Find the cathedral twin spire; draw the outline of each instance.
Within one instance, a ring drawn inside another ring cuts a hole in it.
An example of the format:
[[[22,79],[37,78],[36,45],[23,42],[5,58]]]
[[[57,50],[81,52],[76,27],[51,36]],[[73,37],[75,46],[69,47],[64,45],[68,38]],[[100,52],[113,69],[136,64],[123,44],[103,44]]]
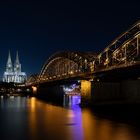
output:
[[[19,60],[18,51],[17,51],[16,55],[16,59],[15,63],[18,64],[20,64]]]
[[[10,52],[10,50],[9,52],[7,64],[11,64],[10,65],[12,64]]]
[[[8,82],[20,83],[24,83],[26,81],[27,77],[25,72],[21,72],[21,65],[19,60],[18,51],[17,51],[16,55],[16,59],[14,64],[14,68],[12,63],[11,56],[10,52],[9,50],[8,58],[6,66],[6,71],[4,73],[3,78],[3,82],[7,82],[10,83]]]
[[[13,64],[12,63],[10,51],[9,51],[7,63],[6,67],[6,71],[9,72],[13,72]],[[16,58],[14,66],[14,72],[21,72],[21,65],[19,61],[18,51],[17,50],[16,57]]]

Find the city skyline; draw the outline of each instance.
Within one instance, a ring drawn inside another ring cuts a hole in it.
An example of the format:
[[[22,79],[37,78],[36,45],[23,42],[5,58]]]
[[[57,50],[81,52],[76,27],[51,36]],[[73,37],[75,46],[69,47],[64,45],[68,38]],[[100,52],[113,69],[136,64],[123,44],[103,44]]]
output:
[[[20,55],[20,59],[23,66],[23,71],[27,72],[28,76],[33,73],[39,73],[46,60],[53,54],[58,51],[87,51],[100,52],[109,44],[119,35],[126,30],[136,22],[140,19],[139,10],[139,1],[127,2],[127,3],[119,1],[115,2],[117,3],[107,1],[102,3],[95,1],[96,2],[88,1],[85,3],[77,1],[73,2],[57,1],[53,2],[39,1],[32,1],[27,3],[17,2],[10,2],[6,3],[2,3],[0,6],[1,17],[0,28],[0,65],[0,76],[2,76],[5,69],[5,63],[7,60],[7,54],[10,49],[13,58],[14,57],[14,53],[17,49]]]

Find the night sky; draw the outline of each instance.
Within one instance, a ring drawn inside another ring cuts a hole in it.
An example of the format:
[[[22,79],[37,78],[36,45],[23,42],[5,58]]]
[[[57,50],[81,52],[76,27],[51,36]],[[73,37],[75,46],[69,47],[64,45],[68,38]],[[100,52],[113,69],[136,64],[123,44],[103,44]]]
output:
[[[100,52],[113,40],[120,34],[140,19],[140,2],[135,0],[123,1],[122,0],[102,1],[87,0],[83,1],[66,1],[68,0],[62,1],[57,0],[55,1],[51,0],[50,2],[38,0],[30,1],[20,1],[22,0],[14,1],[11,0],[4,3],[0,3],[0,77],[2,77],[5,67],[7,59],[8,51],[11,50],[12,60],[14,61],[17,49],[19,52],[20,61],[22,65],[22,70],[26,72],[28,76],[33,73],[39,73],[43,64],[44,64],[48,57],[57,51],[63,51],[67,50],[74,51],[87,51]]]

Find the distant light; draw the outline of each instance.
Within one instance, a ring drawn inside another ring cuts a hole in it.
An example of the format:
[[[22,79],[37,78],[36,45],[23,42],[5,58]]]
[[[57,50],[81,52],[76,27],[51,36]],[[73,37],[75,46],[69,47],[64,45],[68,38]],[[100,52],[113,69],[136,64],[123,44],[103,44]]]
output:
[[[93,77],[92,79],[89,80],[92,81],[93,81]]]
[[[29,89],[25,90],[28,92],[31,90]]]

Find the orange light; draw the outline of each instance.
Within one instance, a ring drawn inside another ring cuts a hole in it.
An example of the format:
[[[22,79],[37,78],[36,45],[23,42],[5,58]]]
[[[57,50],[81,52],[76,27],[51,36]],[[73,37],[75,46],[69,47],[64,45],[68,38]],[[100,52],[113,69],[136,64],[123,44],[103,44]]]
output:
[[[33,93],[36,93],[37,91],[37,87],[33,86],[32,85]]]

